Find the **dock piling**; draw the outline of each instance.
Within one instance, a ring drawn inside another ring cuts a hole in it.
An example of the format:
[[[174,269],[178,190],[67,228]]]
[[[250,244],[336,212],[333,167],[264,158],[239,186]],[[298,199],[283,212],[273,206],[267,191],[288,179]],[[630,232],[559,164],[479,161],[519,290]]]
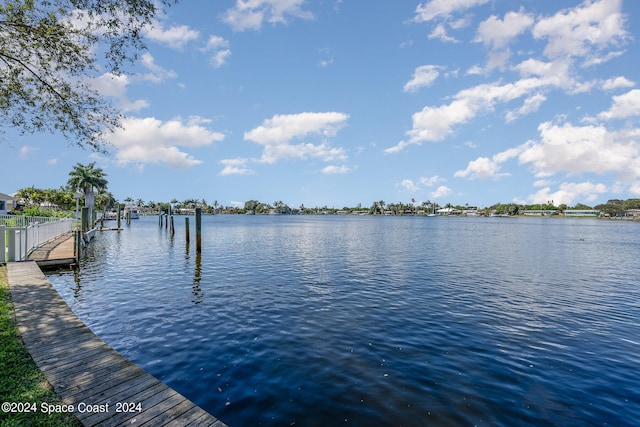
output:
[[[201,253],[202,248],[201,229],[201,220],[202,212],[201,208],[196,208],[195,211],[195,215],[196,249],[196,253]]]

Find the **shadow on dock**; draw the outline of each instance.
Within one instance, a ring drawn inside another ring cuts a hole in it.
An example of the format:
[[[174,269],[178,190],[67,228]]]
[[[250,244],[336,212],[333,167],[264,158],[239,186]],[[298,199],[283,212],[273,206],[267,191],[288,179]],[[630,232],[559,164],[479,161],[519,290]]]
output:
[[[183,396],[140,368],[102,341],[76,316],[41,271],[36,262],[9,262],[7,266],[9,283],[19,330],[23,340],[35,362],[66,405],[73,405],[74,413],[84,426],[158,425],[225,427],[227,426]]]

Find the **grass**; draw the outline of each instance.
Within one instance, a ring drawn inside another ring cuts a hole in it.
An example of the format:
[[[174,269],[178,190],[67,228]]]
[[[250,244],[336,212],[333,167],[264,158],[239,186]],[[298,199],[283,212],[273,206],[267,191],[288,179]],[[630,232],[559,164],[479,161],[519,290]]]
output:
[[[40,411],[41,404],[60,405],[64,404],[35,364],[21,338],[16,322],[8,284],[6,267],[0,266],[0,403],[8,402],[13,403],[23,402],[32,405],[36,408],[36,412],[8,413],[0,410],[0,427],[17,426],[35,426],[52,427],[65,426],[73,427],[82,425],[72,414],[64,413],[46,414]]]

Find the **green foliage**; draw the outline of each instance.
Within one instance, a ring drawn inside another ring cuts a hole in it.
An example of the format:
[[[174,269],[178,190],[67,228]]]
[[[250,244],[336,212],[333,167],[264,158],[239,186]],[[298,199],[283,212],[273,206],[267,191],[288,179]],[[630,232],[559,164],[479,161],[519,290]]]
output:
[[[609,199],[606,203],[595,206],[594,208],[603,212],[611,216],[620,216],[624,215],[627,210],[632,209],[640,209],[640,199],[629,199],[625,201],[618,199]]]
[[[106,189],[108,182],[104,177],[107,175],[101,168],[95,168],[95,161],[87,165],[84,165],[77,163],[69,174],[70,177],[67,183],[69,187],[79,190],[88,191],[93,191],[94,188],[100,190]]]
[[[118,74],[122,72],[124,63],[134,61],[145,47],[142,36],[144,27],[152,23],[161,10],[157,7],[169,6],[174,0],[6,0],[0,4],[0,32],[2,39],[0,46],[0,121],[25,133],[41,131],[60,132],[71,142],[105,152],[104,135],[119,126],[120,113],[92,87],[89,78],[96,76],[98,71]],[[104,47],[104,58],[100,62],[96,53]]]
[[[26,207],[23,212],[25,216],[33,216],[50,217],[54,215],[49,211],[41,210],[39,208],[33,207]]]
[[[570,209],[581,210],[589,210],[593,209],[592,207],[581,203],[579,203]]]

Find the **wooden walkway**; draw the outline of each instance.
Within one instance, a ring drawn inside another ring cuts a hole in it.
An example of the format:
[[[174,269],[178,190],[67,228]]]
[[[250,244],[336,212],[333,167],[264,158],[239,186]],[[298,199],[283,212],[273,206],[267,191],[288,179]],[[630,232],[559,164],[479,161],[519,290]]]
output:
[[[76,260],[74,254],[74,242],[73,233],[67,233],[51,241],[44,244],[33,251],[28,256],[29,260],[36,261],[39,267],[47,268],[66,267],[75,264]]]
[[[14,262],[7,264],[8,277],[19,330],[34,360],[65,404],[72,405],[76,416],[85,426],[114,426],[127,425],[162,426],[201,426],[226,427],[226,425],[134,364],[101,340],[76,316],[44,275],[35,262]],[[133,403],[131,412],[116,412],[124,403]]]

